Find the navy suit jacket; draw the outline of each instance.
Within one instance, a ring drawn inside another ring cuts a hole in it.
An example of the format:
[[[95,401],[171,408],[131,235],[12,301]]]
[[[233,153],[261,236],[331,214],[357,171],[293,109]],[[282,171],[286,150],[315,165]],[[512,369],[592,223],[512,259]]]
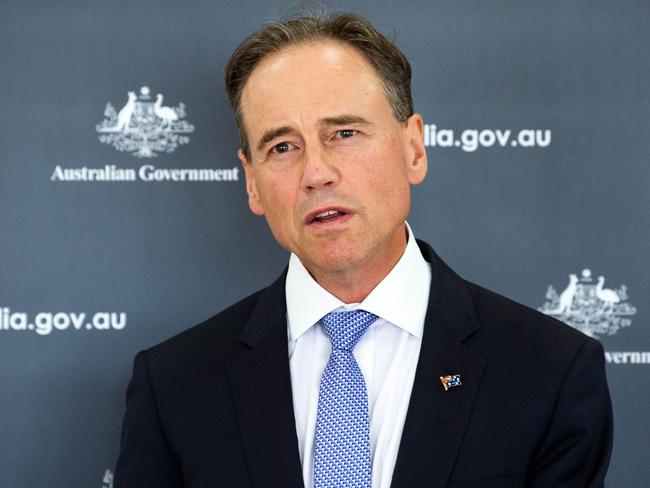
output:
[[[418,242],[426,260],[432,264],[432,282],[420,355],[391,486],[395,488],[433,487],[438,488],[563,488],[602,487],[612,448],[612,414],[601,343],[547,316],[466,281],[453,272],[426,243]],[[266,487],[297,488],[303,486],[293,409],[288,354],[284,273],[274,284],[250,296],[203,323],[137,355],[127,397],[120,452],[115,473],[114,488],[213,488]],[[439,376],[452,373],[461,375],[463,384],[444,391]]]

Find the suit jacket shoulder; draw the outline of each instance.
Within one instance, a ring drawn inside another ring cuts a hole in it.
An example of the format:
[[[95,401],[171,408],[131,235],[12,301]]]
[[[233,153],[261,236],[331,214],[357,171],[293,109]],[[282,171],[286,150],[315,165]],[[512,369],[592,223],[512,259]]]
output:
[[[204,354],[224,359],[241,345],[238,338],[266,287],[246,297],[206,320],[162,342],[147,349],[148,362],[155,364],[155,370],[160,367],[163,373],[170,373],[177,370],[180,366],[195,363],[200,364]]]

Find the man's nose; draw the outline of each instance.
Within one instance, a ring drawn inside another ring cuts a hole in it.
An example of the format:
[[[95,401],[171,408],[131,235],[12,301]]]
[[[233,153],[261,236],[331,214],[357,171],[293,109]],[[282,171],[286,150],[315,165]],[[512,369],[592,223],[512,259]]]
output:
[[[319,147],[305,148],[304,156],[304,166],[302,178],[302,188],[307,191],[322,189],[335,186],[338,182],[340,177],[338,169],[331,160],[331,156],[328,156],[327,151]]]

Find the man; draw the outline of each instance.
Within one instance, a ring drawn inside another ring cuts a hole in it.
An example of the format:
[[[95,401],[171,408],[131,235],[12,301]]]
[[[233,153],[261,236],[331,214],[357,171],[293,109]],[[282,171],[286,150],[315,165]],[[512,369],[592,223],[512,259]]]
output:
[[[407,222],[411,186],[424,180],[427,169],[422,117],[412,111],[409,63],[400,51],[360,16],[341,15],[323,19],[301,18],[266,27],[243,42],[229,61],[225,79],[240,131],[242,161],[251,211],[265,217],[276,240],[292,253],[287,271],[272,285],[176,337],[137,355],[128,395],[121,450],[115,474],[115,488],[360,486],[367,487],[601,487],[608,463],[612,444],[612,414],[600,344],[563,324],[461,279],[424,242],[416,242]]]

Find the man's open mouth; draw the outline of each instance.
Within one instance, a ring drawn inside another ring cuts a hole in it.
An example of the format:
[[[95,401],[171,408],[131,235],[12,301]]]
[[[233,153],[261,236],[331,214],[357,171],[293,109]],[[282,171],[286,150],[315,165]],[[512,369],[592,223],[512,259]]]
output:
[[[334,220],[340,216],[344,214],[343,213],[336,210],[327,210],[327,211],[317,214],[314,218],[315,221],[324,222]]]
[[[351,212],[338,208],[332,208],[324,210],[315,212],[309,215],[306,220],[308,224],[319,223],[327,223],[336,221],[342,218],[351,214]]]

